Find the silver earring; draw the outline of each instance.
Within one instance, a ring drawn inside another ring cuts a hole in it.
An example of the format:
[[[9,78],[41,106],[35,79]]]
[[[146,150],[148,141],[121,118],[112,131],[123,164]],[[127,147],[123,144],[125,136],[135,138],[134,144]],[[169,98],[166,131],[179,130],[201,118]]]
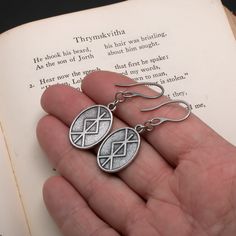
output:
[[[174,119],[170,118],[162,117],[156,117],[152,119],[147,121],[143,124],[137,124],[134,128],[128,127],[121,128],[112,132],[112,133],[107,136],[101,144],[98,151],[97,156],[97,161],[98,165],[103,171],[111,173],[117,172],[123,169],[129,165],[134,159],[138,152],[140,145],[140,133],[147,131],[152,131],[154,127],[159,125],[165,122],[179,122],[184,120],[188,118],[191,112],[191,108],[189,104],[182,100],[171,100],[173,101],[168,101],[161,104],[155,107],[140,110],[143,111],[149,111],[157,109],[161,107],[173,103],[177,103],[186,105],[187,113],[183,117]]]
[[[131,91],[121,91],[116,93],[114,101],[110,103],[106,106],[102,105],[94,105],[89,107],[84,110],[75,118],[70,127],[69,133],[69,137],[71,144],[77,148],[84,149],[88,149],[93,147],[104,139],[106,135],[110,132],[112,125],[113,121],[113,117],[112,112],[116,109],[118,104],[124,102],[127,98],[138,97],[148,98],[153,99],[161,97],[164,93],[164,88],[160,85],[154,82],[144,82],[142,83],[120,84],[116,84],[116,86],[123,87],[131,87],[143,85],[157,86],[160,90],[159,94],[155,96],[150,96],[135,92]]]

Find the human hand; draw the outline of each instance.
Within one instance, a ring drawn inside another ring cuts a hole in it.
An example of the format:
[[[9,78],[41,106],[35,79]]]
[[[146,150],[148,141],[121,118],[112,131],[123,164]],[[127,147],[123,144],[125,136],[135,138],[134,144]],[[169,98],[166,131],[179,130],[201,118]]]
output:
[[[115,92],[121,89],[115,87],[114,83],[130,83],[129,79],[120,75],[109,72],[96,72],[87,76],[84,80],[82,86],[83,93],[66,86],[53,86],[46,90],[42,97],[42,106],[50,115],[46,116],[40,120],[37,129],[38,140],[50,160],[61,176],[51,177],[44,185],[43,193],[46,206],[64,235],[71,236],[85,235],[108,236],[118,235],[147,236],[171,236],[175,235],[182,236],[211,236],[215,235],[236,236],[236,148],[227,142],[192,114],[187,120],[179,123],[166,123],[143,135],[142,143],[138,154],[134,161],[128,167],[114,175],[102,172],[98,167],[94,150],[86,151],[74,148],[70,143],[68,135],[70,125],[79,112],[93,104],[107,104],[113,100]],[[113,128],[128,126],[133,127],[151,118],[156,114],[164,116],[175,115],[178,109],[163,107],[161,111],[157,111],[141,113],[140,108],[156,105],[161,99],[150,101],[140,98],[133,98],[117,107]],[[134,90],[154,94],[151,90],[144,86],[139,86]]]

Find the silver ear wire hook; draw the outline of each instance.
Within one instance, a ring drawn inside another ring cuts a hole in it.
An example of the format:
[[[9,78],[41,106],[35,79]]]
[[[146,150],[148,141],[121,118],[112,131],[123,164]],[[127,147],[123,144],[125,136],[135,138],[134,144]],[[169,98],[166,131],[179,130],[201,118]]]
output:
[[[170,101],[164,102],[154,107],[141,109],[142,112],[151,111],[158,109],[166,105],[176,103],[181,104],[181,103],[185,105],[187,109],[186,108],[187,112],[184,117],[173,119],[174,118],[160,117],[156,117],[150,120],[147,120],[143,125],[137,124],[139,125],[136,125],[135,129],[140,133],[144,131],[151,131],[154,127],[159,125],[163,123],[164,122],[179,122],[183,121],[189,117],[191,113],[191,106],[186,101],[182,100],[172,100]]]
[[[159,84],[155,82],[142,82],[140,83],[123,84],[115,84],[115,86],[120,87],[132,87],[139,86],[143,85],[156,86],[159,88],[160,88],[161,92],[157,95],[153,96],[142,94],[137,92],[127,91],[122,91],[120,92],[124,95],[122,96],[126,98],[137,97],[141,97],[151,99],[153,99],[161,97],[164,93],[164,88]]]
[[[107,105],[110,110],[113,111],[116,109],[117,105],[118,104],[123,102],[127,99],[125,98],[140,97],[150,99],[155,99],[161,97],[164,93],[164,88],[159,84],[155,82],[142,82],[140,83],[120,84],[115,84],[115,86],[120,87],[132,87],[144,85],[156,86],[161,89],[160,93],[154,96],[147,95],[140,93],[132,91],[126,91],[128,90],[122,91],[118,91],[115,95],[115,100]]]

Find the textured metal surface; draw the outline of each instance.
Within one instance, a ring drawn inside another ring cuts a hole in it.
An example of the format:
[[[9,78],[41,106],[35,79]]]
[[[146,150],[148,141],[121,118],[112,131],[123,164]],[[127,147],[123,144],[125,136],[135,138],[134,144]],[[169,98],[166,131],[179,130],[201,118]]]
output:
[[[97,162],[99,166],[103,171],[110,172],[116,172],[126,167],[135,157],[139,149],[140,143],[140,137],[138,133],[135,129],[128,127],[127,127],[116,130],[106,137],[105,139],[100,146],[97,156]]]
[[[73,145],[78,148],[86,149],[90,148],[94,146],[101,141],[107,135],[111,128],[113,119],[113,116],[111,112],[106,106],[100,105],[94,105],[82,111],[74,120],[70,128],[69,135],[70,140]]]

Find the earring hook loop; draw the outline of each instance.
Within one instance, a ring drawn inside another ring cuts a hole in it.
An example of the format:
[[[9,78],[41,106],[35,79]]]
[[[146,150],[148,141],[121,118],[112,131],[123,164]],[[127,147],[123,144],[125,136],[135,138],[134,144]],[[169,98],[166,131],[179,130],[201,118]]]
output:
[[[143,82],[139,83],[121,84],[115,84],[115,86],[120,87],[131,87],[144,85],[157,86],[161,91],[160,93],[154,96],[147,95],[140,93],[132,91],[118,91],[115,95],[115,100],[107,105],[108,107],[111,111],[115,111],[117,107],[118,104],[123,102],[127,99],[125,98],[140,97],[150,99],[155,99],[161,97],[164,93],[164,88],[159,84],[155,82]]]
[[[160,93],[154,96],[146,95],[141,93],[130,91],[122,91],[117,93],[122,93],[123,97],[127,98],[136,97],[141,97],[151,99],[155,99],[161,97],[164,93],[164,87],[159,84],[155,82],[139,82],[141,83],[136,83],[124,84],[120,83],[114,85],[116,86],[119,87],[134,87],[144,85],[153,86],[157,86],[161,91]]]
[[[148,120],[142,125],[140,125],[140,124],[135,127],[138,132],[140,133],[144,131],[152,131],[154,127],[159,125],[165,122],[179,122],[183,121],[189,117],[191,113],[191,108],[190,104],[183,100],[170,100],[172,101],[167,101],[160,104],[154,107],[141,109],[142,112],[152,111],[160,108],[166,105],[176,103],[181,104],[181,103],[185,105],[187,109],[187,113],[182,117],[173,119],[174,118],[160,117],[156,117],[152,119]]]

